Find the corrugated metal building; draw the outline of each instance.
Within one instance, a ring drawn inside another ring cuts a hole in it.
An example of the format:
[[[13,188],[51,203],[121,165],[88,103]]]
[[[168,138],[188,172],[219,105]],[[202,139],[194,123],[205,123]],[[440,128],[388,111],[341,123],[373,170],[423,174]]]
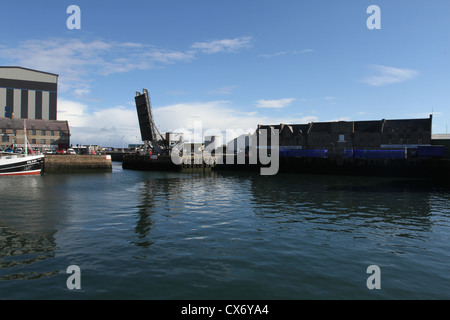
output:
[[[0,67],[0,108],[5,107],[5,117],[10,117],[14,118],[52,120],[57,120],[57,97],[58,75],[50,73],[19,67]]]
[[[51,73],[15,66],[0,66],[0,135],[1,139],[0,146],[1,150],[21,148],[24,144],[24,122],[26,120],[27,138],[32,148],[38,151],[44,151],[45,149],[68,148],[70,145],[70,136],[69,125],[67,121],[57,121],[57,105],[58,75]]]

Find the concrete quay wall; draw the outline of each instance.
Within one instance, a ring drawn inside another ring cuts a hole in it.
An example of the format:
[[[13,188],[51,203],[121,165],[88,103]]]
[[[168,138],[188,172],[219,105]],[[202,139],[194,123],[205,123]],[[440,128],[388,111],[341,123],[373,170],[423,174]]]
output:
[[[413,178],[428,179],[450,183],[450,159],[434,158],[392,159],[370,159],[348,158],[328,158],[294,157],[279,157],[279,164],[278,173],[289,173],[310,174],[333,175],[374,176]],[[125,155],[123,161],[122,168],[129,169],[151,171],[188,171],[203,170],[207,169],[217,171],[234,171],[259,172],[262,166],[260,163],[252,165],[246,156],[245,163],[240,164],[238,157],[234,155],[234,161],[229,161],[224,157],[222,163],[208,164],[204,162],[175,165],[169,157],[159,157],[153,160],[150,156],[129,155]],[[270,163],[263,167],[271,167]]]
[[[44,160],[43,173],[65,173],[88,172],[111,172],[112,168],[111,155],[45,155]]]
[[[415,178],[450,179],[450,159],[417,158],[413,159],[383,159],[329,158],[280,158],[280,172],[292,173],[296,172],[300,173],[331,174],[347,175],[370,176],[404,177]]]
[[[207,162],[201,157],[197,159],[193,157],[192,158],[188,157],[184,158],[181,164],[174,164],[170,156],[162,156],[152,157],[148,155],[124,154],[122,165],[123,169],[139,170],[144,171],[185,171],[189,172],[206,170],[210,170],[212,166],[209,161]]]
[[[334,175],[373,176],[395,177],[416,178],[422,178],[436,180],[441,180],[450,182],[450,159],[423,158],[407,159],[368,159],[346,158],[324,158],[290,157],[279,157],[279,173],[292,173],[311,174]],[[215,164],[214,170],[241,171],[250,171],[257,172],[261,169],[261,164],[249,164],[246,157],[246,164],[237,164],[236,157],[234,163]]]

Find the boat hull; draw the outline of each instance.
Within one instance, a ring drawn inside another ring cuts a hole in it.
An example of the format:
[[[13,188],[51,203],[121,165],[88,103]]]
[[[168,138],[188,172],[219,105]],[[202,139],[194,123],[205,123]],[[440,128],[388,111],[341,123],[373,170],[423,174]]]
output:
[[[44,156],[40,155],[38,156],[34,156],[11,158],[4,158],[0,159],[0,176],[21,175],[37,175],[41,174],[41,172],[43,165]]]

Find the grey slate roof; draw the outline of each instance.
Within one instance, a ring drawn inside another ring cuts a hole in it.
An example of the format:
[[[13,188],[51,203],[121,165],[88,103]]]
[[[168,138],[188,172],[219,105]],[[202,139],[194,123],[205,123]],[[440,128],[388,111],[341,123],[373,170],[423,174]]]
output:
[[[69,126],[67,121],[51,120],[24,119],[16,119],[4,118],[0,118],[0,128],[5,129],[9,129],[24,130],[24,120],[26,121],[26,126],[27,130],[44,130],[65,131],[69,131]]]

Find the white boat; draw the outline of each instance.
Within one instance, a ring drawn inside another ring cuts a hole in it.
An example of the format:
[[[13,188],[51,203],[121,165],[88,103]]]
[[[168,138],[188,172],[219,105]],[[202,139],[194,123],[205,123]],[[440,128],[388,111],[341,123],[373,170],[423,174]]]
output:
[[[36,175],[40,174],[43,166],[44,160],[44,155],[38,155],[28,154],[28,142],[26,134],[26,122],[24,119],[24,126],[25,154],[5,153],[0,153],[0,176],[9,175]]]
[[[34,155],[12,154],[5,154],[0,155],[0,176],[9,175],[34,175],[41,174],[42,166],[43,168],[44,155]]]

